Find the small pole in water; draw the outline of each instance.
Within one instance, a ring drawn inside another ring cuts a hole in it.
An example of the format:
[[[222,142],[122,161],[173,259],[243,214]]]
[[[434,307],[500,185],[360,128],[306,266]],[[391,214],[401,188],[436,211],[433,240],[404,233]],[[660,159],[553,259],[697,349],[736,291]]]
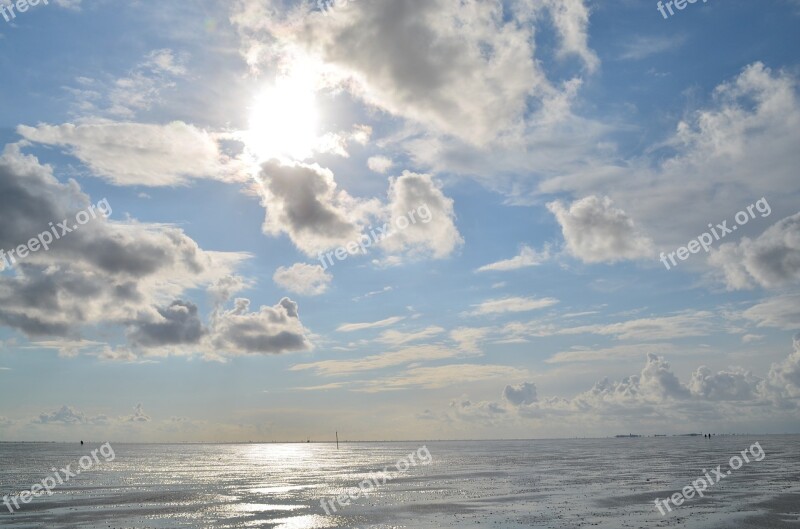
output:
[[[339,449],[338,432],[337,430],[336,432],[336,440],[337,450]]]

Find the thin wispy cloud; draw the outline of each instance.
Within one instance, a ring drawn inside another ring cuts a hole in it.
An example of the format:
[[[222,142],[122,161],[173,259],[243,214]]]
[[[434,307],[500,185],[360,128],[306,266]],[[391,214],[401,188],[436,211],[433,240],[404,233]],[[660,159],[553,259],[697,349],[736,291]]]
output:
[[[505,297],[507,298],[491,299],[487,300],[477,305],[473,305],[474,309],[463,314],[467,316],[473,316],[525,312],[542,309],[558,304],[560,300],[550,298]]]

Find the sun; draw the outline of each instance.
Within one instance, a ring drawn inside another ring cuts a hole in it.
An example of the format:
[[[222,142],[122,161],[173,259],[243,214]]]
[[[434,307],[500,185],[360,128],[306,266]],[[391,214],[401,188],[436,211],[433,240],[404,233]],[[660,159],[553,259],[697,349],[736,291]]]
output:
[[[249,150],[261,161],[277,157],[287,157],[297,160],[303,160],[311,156],[318,141],[318,124],[319,119],[314,82],[310,76],[295,72],[291,75],[278,78],[273,85],[266,88],[256,97],[250,110],[248,130],[245,135],[245,141]]]

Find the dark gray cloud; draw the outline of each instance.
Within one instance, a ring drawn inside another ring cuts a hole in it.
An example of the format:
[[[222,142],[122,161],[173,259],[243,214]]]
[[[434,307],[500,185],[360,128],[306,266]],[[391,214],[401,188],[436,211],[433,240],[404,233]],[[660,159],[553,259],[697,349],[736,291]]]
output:
[[[197,344],[206,333],[199,315],[197,306],[192,303],[178,300],[166,307],[157,309],[161,318],[157,321],[136,323],[128,336],[133,345],[145,347],[159,347],[167,345],[174,345]]]
[[[186,290],[206,287],[231,274],[243,255],[206,252],[180,230],[171,226],[111,221],[98,211],[96,217],[51,243],[48,251],[42,248],[15,262],[0,277],[0,325],[19,331],[31,337],[65,337],[76,340],[85,328],[105,323],[124,325],[133,322],[135,343],[142,346],[198,340],[198,323],[176,321],[180,316],[177,308],[158,309],[166,295],[177,300]],[[4,219],[0,226],[0,248],[8,251],[51,229],[51,225],[66,221],[73,227],[78,211],[87,211],[93,203],[73,180],[63,184],[55,178],[50,167],[40,164],[36,158],[22,153],[17,145],[8,145],[0,157],[0,210]]]
[[[285,297],[278,304],[272,307],[262,306],[258,312],[250,312],[250,300],[240,298],[236,300],[233,310],[220,312],[214,316],[211,327],[210,345],[213,350],[221,354],[237,355],[244,354],[276,354],[307,350],[312,347],[306,336],[307,332],[300,321],[297,303]]]
[[[358,238],[360,232],[355,219],[351,218],[353,208],[355,201],[344,192],[339,190],[330,171],[315,165],[311,166],[300,164],[285,164],[275,161],[263,163],[261,172],[258,179],[266,212],[264,231],[271,235],[287,234],[298,248],[309,255],[314,255],[320,251],[343,245]]]
[[[504,399],[514,406],[528,405],[538,401],[536,385],[526,382],[516,386],[508,385],[504,388],[503,395]]]

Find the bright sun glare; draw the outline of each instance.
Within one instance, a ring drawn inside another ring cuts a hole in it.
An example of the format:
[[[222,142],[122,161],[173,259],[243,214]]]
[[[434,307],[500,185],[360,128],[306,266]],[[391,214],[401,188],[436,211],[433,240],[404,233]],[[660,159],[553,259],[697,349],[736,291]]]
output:
[[[287,156],[300,161],[310,156],[317,141],[318,115],[314,85],[309,76],[295,74],[279,78],[274,85],[265,89],[256,99],[251,109],[249,121],[249,129],[246,134],[246,142],[249,149],[261,160],[282,156]]]

